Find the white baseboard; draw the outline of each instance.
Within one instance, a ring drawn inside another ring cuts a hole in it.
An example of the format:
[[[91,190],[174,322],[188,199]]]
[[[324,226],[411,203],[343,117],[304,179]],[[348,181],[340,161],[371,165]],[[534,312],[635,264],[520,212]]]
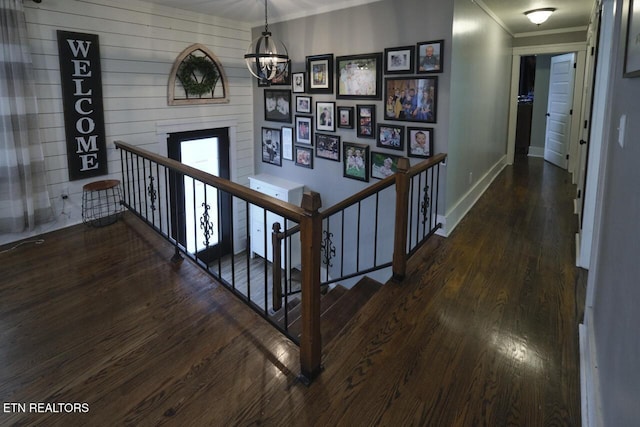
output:
[[[544,156],[544,147],[541,147],[529,146],[528,155],[530,157],[539,157],[543,158]]]
[[[437,221],[442,224],[442,227],[437,230],[436,230],[435,234],[439,236],[446,237],[448,237],[448,234],[446,232],[446,217],[438,214],[437,217]]]
[[[475,204],[499,174],[507,165],[506,160],[506,156],[502,156],[489,170],[482,178],[478,180],[474,186],[459,200],[454,205],[446,214],[443,224],[443,235],[448,236],[455,228],[463,218]]]
[[[591,316],[591,308],[587,307],[585,313],[585,323],[579,325],[580,363],[581,399],[582,427],[598,427],[602,426],[601,411],[599,393],[599,376],[597,364],[597,358],[593,328],[589,326],[589,320]]]

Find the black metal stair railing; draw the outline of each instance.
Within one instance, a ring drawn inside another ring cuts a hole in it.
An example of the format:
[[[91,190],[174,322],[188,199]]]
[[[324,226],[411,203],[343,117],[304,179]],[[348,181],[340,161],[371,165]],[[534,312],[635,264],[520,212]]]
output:
[[[297,344],[300,337],[289,333],[289,325],[294,319],[288,313],[290,290],[294,285],[299,290],[299,280],[295,285],[291,265],[291,239],[299,238],[299,234],[290,233],[284,244],[284,265],[282,269],[273,267],[281,264],[253,254],[250,243],[252,238],[264,243],[263,254],[267,254],[272,243],[270,227],[265,227],[260,236],[252,236],[250,224],[250,205],[260,207],[265,224],[269,213],[276,214],[288,231],[298,225],[301,215],[305,214],[301,208],[270,197],[240,185],[208,174],[175,161],[118,141],[115,146],[120,150],[123,186],[123,205],[174,246],[174,262],[188,257]],[[281,308],[273,305],[273,269],[281,273],[287,291],[277,301],[284,301],[284,315],[278,313],[277,320],[273,312]],[[186,214],[187,210],[178,208],[182,203],[182,195],[189,199],[191,216]],[[229,215],[230,226],[227,233],[223,229],[223,215],[226,209]],[[187,244],[188,239],[195,243],[195,249]],[[185,183],[184,187],[178,192],[178,183]]]
[[[117,140],[114,145],[120,150],[123,187],[122,205],[174,245],[174,262],[187,256],[294,342],[300,345],[301,374],[308,382],[321,371],[320,308],[320,287],[390,267],[394,277],[401,280],[405,275],[407,259],[442,226],[437,217],[441,168],[447,155],[439,154],[412,167],[406,158],[400,158],[397,172],[322,212],[319,194],[305,191],[301,208],[243,186]],[[299,293],[303,320],[291,329],[297,319],[290,315],[290,299]],[[300,239],[301,266],[291,266],[293,239]],[[259,215],[266,226],[256,235],[252,235],[251,215]],[[263,257],[255,256],[251,250],[252,238],[262,245]],[[298,267],[297,278],[293,267]]]

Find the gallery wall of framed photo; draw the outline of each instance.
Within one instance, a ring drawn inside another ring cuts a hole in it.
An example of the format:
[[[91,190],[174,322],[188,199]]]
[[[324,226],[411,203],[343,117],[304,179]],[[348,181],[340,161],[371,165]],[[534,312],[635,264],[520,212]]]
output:
[[[270,85],[260,85],[263,91],[265,124],[262,128],[262,162],[274,166],[283,167],[283,160],[289,160],[294,165],[308,169],[321,168],[328,162],[339,162],[342,166],[342,177],[367,182],[372,178],[382,179],[395,171],[399,157],[407,157],[415,163],[434,155],[434,137],[438,114],[438,81],[445,69],[443,59],[445,40],[439,40],[419,41],[410,45],[383,47],[379,52],[350,54],[337,56],[332,53],[313,54],[289,63],[282,77]]]

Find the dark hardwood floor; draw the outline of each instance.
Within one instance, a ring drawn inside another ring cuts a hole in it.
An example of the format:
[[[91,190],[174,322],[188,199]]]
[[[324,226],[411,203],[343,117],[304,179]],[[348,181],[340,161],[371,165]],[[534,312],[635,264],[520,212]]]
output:
[[[199,269],[186,261],[178,267],[168,262],[173,249],[131,217],[99,230],[79,226],[43,235],[45,243],[23,245],[0,256],[0,425],[138,425],[219,426],[242,425],[305,426],[580,426],[578,325],[582,317],[586,273],[574,267],[576,217],[572,213],[574,188],[567,173],[536,158],[507,167],[448,239],[435,237],[409,261],[409,275],[403,283],[387,283],[324,349],[324,371],[309,388],[296,381],[299,349]],[[29,412],[29,403],[86,403],[87,413],[22,413],[11,402],[23,403]]]

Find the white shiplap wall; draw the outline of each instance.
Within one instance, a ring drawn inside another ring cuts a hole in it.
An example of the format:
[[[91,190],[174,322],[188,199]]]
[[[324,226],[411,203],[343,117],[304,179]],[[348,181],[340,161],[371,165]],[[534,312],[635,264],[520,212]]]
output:
[[[82,187],[88,180],[69,182],[68,177],[56,30],[63,30],[98,34],[100,43],[103,87],[103,97],[110,177],[120,178],[120,156],[113,146],[113,140],[121,140],[157,153],[166,154],[166,131],[213,127],[217,124],[234,124],[231,154],[233,180],[245,185],[248,176],[254,172],[253,155],[253,106],[252,81],[243,61],[244,51],[251,41],[251,30],[248,24],[154,5],[137,0],[43,0],[40,4],[24,1],[28,31],[31,42],[39,102],[41,134],[43,142],[50,193],[56,213],[56,222],[40,228],[37,233],[81,222]],[[194,106],[167,106],[167,85],[170,71],[177,55],[193,43],[203,43],[217,56],[228,78],[230,103]],[[0,243],[25,236],[0,236]],[[62,205],[61,192],[68,192],[71,198]]]

